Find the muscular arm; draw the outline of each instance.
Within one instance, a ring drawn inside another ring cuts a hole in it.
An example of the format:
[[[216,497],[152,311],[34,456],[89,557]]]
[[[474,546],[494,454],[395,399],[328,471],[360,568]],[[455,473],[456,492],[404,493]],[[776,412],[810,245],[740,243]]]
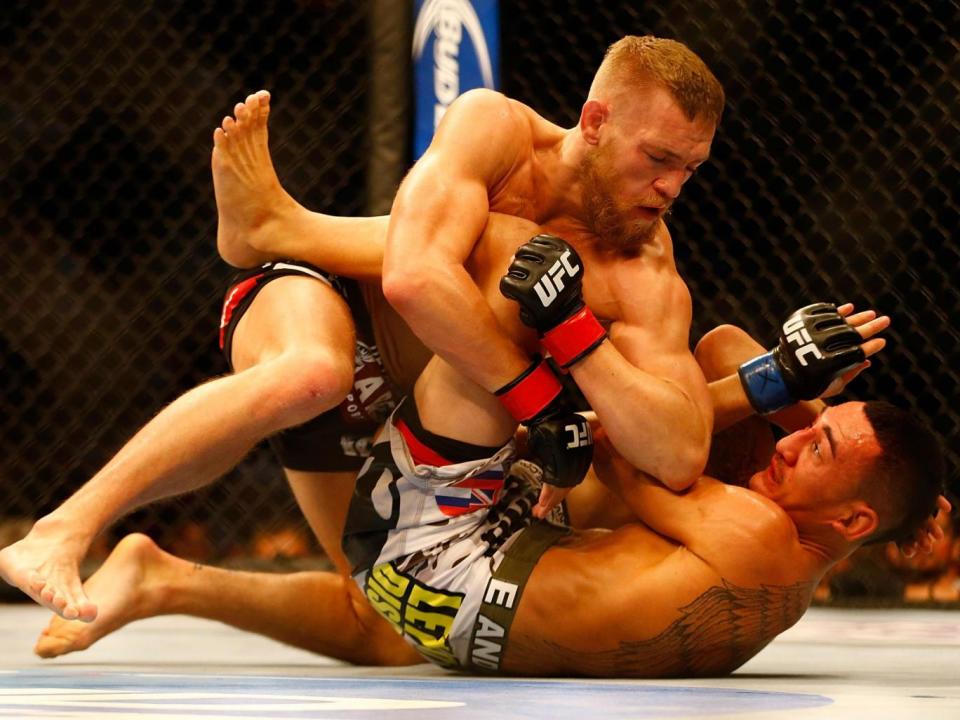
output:
[[[611,327],[610,340],[571,368],[573,376],[595,411],[613,445],[630,463],[657,478],[672,490],[683,490],[697,480],[706,463],[712,427],[712,408],[706,381],[687,344],[692,311],[689,293],[677,275],[666,281],[662,297],[657,297],[658,288],[644,293],[632,292],[642,307],[624,306],[623,319]],[[659,306],[650,312],[650,305]]]
[[[601,433],[596,446],[594,465],[598,479],[625,503],[638,519],[658,533],[674,540],[703,559],[717,570],[737,582],[750,582],[753,570],[760,567],[764,548],[783,548],[796,539],[793,526],[782,512],[762,497],[745,489],[726,485],[712,478],[702,477],[685,492],[674,493],[649,476],[633,468],[616,453]],[[765,571],[776,570],[778,562],[774,552]],[[751,565],[745,564],[744,558],[750,558]]]
[[[423,342],[433,351],[487,391],[494,391],[514,378],[528,366],[529,358],[500,328],[489,306],[463,265],[487,223],[490,194],[510,170],[520,151],[523,130],[506,97],[482,90],[462,96],[448,110],[431,145],[402,183],[392,208],[383,267],[383,293]]]

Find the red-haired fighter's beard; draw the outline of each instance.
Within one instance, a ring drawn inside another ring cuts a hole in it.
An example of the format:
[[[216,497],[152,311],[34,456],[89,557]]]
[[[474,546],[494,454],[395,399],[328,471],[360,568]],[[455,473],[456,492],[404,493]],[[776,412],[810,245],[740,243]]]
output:
[[[665,211],[648,218],[632,217],[637,211],[637,206],[617,203],[615,189],[611,180],[612,174],[603,149],[585,156],[581,166],[582,200],[588,226],[599,238],[599,248],[623,255],[634,256],[640,251],[641,246],[651,240]],[[651,203],[652,207],[663,204],[662,199]]]

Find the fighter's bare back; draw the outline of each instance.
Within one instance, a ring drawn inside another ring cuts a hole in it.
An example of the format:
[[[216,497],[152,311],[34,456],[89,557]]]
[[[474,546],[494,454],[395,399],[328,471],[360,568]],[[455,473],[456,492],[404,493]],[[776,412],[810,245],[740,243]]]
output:
[[[676,495],[646,478],[616,455],[601,440],[596,458],[605,481],[626,491],[626,483],[642,488],[631,507],[644,502],[640,520],[612,531],[591,530],[577,533],[546,551],[527,582],[504,655],[503,669],[522,674],[658,677],[726,674],[737,668],[800,618],[810,602],[814,588],[825,567],[800,546],[793,523],[776,505],[754,493],[704,476],[685,495]],[[684,540],[668,536],[669,528],[653,528],[657,514],[687,513]],[[697,511],[700,506],[710,508],[706,518]]]

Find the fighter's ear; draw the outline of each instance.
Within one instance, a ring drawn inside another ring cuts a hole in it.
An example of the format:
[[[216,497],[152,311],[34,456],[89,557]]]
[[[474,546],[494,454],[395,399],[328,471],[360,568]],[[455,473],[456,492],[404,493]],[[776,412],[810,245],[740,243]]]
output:
[[[832,527],[850,543],[857,543],[865,540],[876,531],[879,526],[879,518],[877,512],[865,502],[858,501],[846,509],[843,515],[832,522]]]
[[[606,105],[600,101],[596,100],[587,100],[584,104],[581,113],[579,124],[581,135],[588,144],[595,145],[599,142],[599,131],[601,126],[606,120],[608,116],[608,109]]]

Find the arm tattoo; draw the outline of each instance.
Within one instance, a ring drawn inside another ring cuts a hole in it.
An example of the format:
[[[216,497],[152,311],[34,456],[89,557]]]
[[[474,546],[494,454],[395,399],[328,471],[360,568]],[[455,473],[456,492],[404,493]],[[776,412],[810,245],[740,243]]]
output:
[[[637,640],[622,639],[616,648],[590,653],[527,637],[510,639],[510,657],[524,666],[536,666],[537,658],[566,672],[611,677],[685,677],[729,674],[754,656],[779,634],[794,624],[808,607],[812,590],[811,583],[803,582],[788,586],[763,585],[759,588],[740,587],[724,580],[721,585],[713,586],[678,611],[678,617],[664,630],[652,638]]]

